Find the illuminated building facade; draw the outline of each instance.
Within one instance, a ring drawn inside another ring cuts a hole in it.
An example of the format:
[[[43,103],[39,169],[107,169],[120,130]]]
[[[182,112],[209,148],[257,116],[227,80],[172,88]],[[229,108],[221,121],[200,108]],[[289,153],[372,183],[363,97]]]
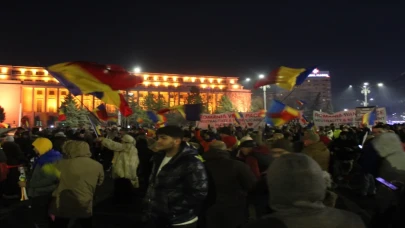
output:
[[[5,110],[7,119],[3,122],[15,126],[20,126],[22,117],[28,118],[30,126],[34,126],[34,119],[40,120],[45,127],[49,121],[50,117],[56,118],[58,110],[69,91],[59,84],[57,80],[50,76],[44,68],[38,67],[20,66],[0,65],[0,104]],[[204,76],[200,75],[186,75],[154,73],[133,73],[133,75],[144,77],[144,83],[127,92],[129,96],[142,107],[144,99],[148,94],[152,94],[165,100],[169,107],[185,104],[191,87],[198,87],[204,104],[206,104],[208,113],[214,113],[222,96],[227,95],[230,99],[238,111],[245,112],[250,110],[251,96],[251,91],[245,89],[239,84],[237,77]],[[100,100],[90,95],[76,96],[80,102],[89,109],[92,110],[100,104]],[[111,105],[107,105],[107,111],[111,113],[116,112],[116,108]]]

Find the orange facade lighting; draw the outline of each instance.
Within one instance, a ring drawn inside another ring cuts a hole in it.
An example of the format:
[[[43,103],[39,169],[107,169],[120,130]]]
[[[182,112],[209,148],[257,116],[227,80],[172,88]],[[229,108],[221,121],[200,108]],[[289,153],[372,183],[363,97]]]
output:
[[[202,88],[206,88],[208,86],[204,84],[201,85]]]
[[[236,89],[238,88],[238,85],[233,85],[233,88]]]
[[[160,84],[160,82],[154,82],[154,84],[157,88]]]
[[[6,79],[7,77],[7,75],[0,75],[0,79]]]
[[[200,78],[200,80],[203,84],[205,80],[205,78],[201,77],[203,78]]]
[[[189,79],[189,77],[184,77],[184,81],[188,81]]]
[[[44,70],[44,75],[47,76],[48,76],[48,71],[46,70]]]
[[[233,78],[232,80],[231,78],[230,83],[230,84],[234,84],[235,83]]]
[[[174,87],[178,87],[179,84],[178,83],[174,83],[173,85]]]
[[[193,82],[195,82],[196,78],[194,77],[192,77],[191,80]]]
[[[21,74],[25,74],[26,69],[25,68],[21,68],[21,70],[20,68]]]
[[[145,81],[142,83],[146,86],[149,86],[150,82],[146,81]]]
[[[213,79],[211,77],[209,80],[210,83],[213,83]]]
[[[177,81],[177,77],[173,77],[173,81],[176,82]]]
[[[220,89],[222,90],[224,87],[223,85],[220,85],[219,88]]]
[[[6,67],[2,67],[2,68],[1,72],[5,74],[6,72],[7,74],[8,69]]]
[[[222,79],[218,78],[217,81],[219,83],[221,83]]]
[[[143,74],[144,81],[146,81],[148,79],[149,75],[145,74],[144,76]]]
[[[157,81],[158,80],[158,76],[156,74],[153,79],[155,81]]]
[[[164,86],[168,87],[169,83],[168,85],[168,82],[164,82]]]
[[[166,76],[163,76],[163,80],[166,81],[167,81],[168,76],[164,75]]]

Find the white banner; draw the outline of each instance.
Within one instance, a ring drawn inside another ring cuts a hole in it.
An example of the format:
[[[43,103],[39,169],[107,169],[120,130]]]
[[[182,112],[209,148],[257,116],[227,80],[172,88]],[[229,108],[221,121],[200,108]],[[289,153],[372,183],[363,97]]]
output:
[[[361,116],[359,119],[359,112],[354,109],[353,110],[343,111],[331,114],[315,111],[313,113],[313,119],[315,126],[328,126],[333,123],[336,126],[347,124],[352,125],[359,125],[361,122]],[[386,109],[384,108],[376,108],[377,116],[376,122],[386,122]]]
[[[197,124],[198,128],[207,129],[209,124],[212,127],[218,128],[232,124],[238,125],[235,119],[234,113],[232,112],[228,112],[230,113],[216,114],[201,114],[201,120],[197,122]],[[244,128],[244,127],[253,128],[257,129],[259,126],[264,125],[264,121],[263,123],[264,117],[259,116],[262,114],[259,112],[244,112],[243,114],[242,112],[243,118],[238,120],[240,124],[240,126]]]

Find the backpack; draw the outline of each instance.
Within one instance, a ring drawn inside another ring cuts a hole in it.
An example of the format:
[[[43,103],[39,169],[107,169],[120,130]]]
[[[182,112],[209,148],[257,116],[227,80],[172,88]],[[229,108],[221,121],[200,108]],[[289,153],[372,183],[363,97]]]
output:
[[[6,180],[9,172],[10,167],[11,168],[16,168],[20,166],[21,165],[9,166],[4,162],[3,162],[1,163],[0,164],[0,182],[2,182]]]

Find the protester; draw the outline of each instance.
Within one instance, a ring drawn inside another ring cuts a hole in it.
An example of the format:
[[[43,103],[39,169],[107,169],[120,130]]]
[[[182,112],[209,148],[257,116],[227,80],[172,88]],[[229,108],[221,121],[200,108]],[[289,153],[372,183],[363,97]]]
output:
[[[59,181],[57,177],[53,174],[47,172],[42,168],[46,165],[51,165],[62,159],[61,153],[52,149],[53,147],[52,143],[49,139],[45,138],[38,138],[33,142],[34,150],[39,157],[35,161],[33,165],[33,172],[31,178],[28,182],[26,186],[26,182],[19,181],[20,188],[21,187],[27,187],[28,195],[31,199],[32,205],[32,210],[34,223],[39,227],[47,227],[47,225],[51,223],[50,217],[48,213],[49,207],[52,197],[52,192],[57,188]]]
[[[99,138],[99,141],[101,141],[103,146],[115,152],[114,153],[112,173],[114,180],[114,192],[115,198],[117,203],[130,203],[133,195],[133,189],[139,187],[139,183],[137,173],[139,162],[138,151],[136,147],[136,140],[130,135],[126,134],[121,138],[121,143],[115,142],[113,140],[105,138]]]
[[[267,180],[270,197],[269,205],[273,209],[273,213],[258,220],[245,227],[250,228],[273,227],[273,221],[281,222],[287,227],[301,227],[322,228],[326,227],[331,228],[338,228],[342,227],[349,228],[365,228],[364,224],[358,216],[349,212],[327,207],[322,202],[325,197],[325,193],[327,188],[321,167],[311,158],[303,154],[290,153],[281,156],[273,162],[268,171]]]
[[[82,141],[68,141],[63,145],[63,150],[66,154],[66,158],[59,161],[55,164],[55,168],[57,171],[57,175],[60,179],[60,183],[57,188],[53,193],[54,198],[52,202],[50,211],[56,217],[51,227],[58,228],[68,227],[70,219],[78,219],[78,220],[82,227],[92,227],[93,197],[97,186],[101,185],[104,179],[104,172],[101,164],[91,159],[91,154],[90,149],[87,143]]]
[[[167,126],[157,129],[156,134],[158,139],[155,147],[158,151],[153,158],[153,168],[147,193],[145,199],[147,204],[145,214],[148,221],[147,227],[163,227],[170,226],[182,228],[193,228],[197,227],[199,209],[208,192],[208,183],[206,171],[202,162],[198,157],[198,152],[183,141],[183,133],[182,129],[176,126]]]

